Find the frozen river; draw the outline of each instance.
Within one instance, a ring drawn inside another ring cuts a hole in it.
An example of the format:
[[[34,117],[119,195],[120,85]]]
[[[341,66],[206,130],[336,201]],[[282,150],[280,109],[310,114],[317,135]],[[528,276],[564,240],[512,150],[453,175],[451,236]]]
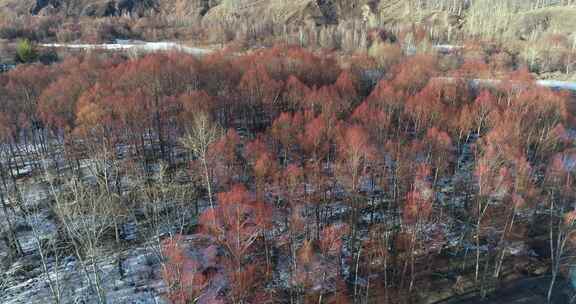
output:
[[[209,54],[213,52],[211,49],[186,46],[180,43],[174,42],[148,42],[133,40],[117,40],[113,43],[95,44],[64,44],[60,43],[40,44],[41,47],[56,48],[78,49],[85,50],[100,50],[123,51],[157,52],[162,51],[177,51],[200,56]]]

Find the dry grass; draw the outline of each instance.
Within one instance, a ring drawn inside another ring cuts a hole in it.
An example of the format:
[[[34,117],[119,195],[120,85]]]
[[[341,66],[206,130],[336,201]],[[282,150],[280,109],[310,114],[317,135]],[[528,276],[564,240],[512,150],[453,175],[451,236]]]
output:
[[[536,10],[518,14],[516,20],[512,24],[512,30],[516,32],[521,32],[524,28],[537,29],[539,25],[544,32],[559,34],[557,33],[572,34],[576,33],[576,6],[572,6],[570,7],[554,7]]]
[[[322,18],[322,13],[314,0],[294,0],[290,1],[278,0],[253,0],[251,1],[224,1],[222,4],[211,9],[205,17],[208,22],[224,20],[228,20],[232,18],[245,18],[251,20],[256,20],[269,19],[277,22],[292,23],[302,22],[307,18]]]

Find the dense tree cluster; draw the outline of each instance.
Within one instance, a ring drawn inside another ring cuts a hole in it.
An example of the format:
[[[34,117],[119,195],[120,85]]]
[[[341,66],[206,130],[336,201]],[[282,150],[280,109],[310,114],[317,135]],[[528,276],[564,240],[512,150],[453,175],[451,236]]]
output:
[[[97,249],[109,243],[125,244],[118,231],[122,223],[138,217],[139,225],[150,232],[142,242],[152,242],[162,258],[162,276],[167,286],[166,297],[174,303],[189,303],[203,297],[206,303],[363,303],[371,298],[382,304],[416,302],[436,287],[437,274],[447,274],[439,281],[463,283],[460,289],[488,291],[526,260],[534,259],[529,251],[544,242],[552,251],[537,258],[549,264],[555,281],[566,269],[576,223],[573,208],[575,169],[573,101],[569,95],[537,86],[523,72],[497,70],[509,80],[480,86],[468,81],[487,72],[463,62],[446,67],[437,56],[423,55],[397,59],[373,85],[365,84],[376,59],[356,59],[344,69],[330,53],[314,53],[295,47],[276,47],[241,55],[218,53],[200,59],[178,53],[156,54],[129,60],[119,57],[78,56],[54,65],[24,65],[0,76],[0,122],[3,217],[12,218],[11,208],[27,208],[19,194],[28,177],[39,175],[47,186],[61,230],[61,242],[71,243],[102,300],[107,292],[99,285]],[[193,232],[204,236],[206,245],[198,257],[187,254],[186,237]],[[13,232],[7,237],[15,259],[22,251]],[[114,230],[111,242],[105,235]],[[58,288],[53,289],[54,298],[58,298]]]

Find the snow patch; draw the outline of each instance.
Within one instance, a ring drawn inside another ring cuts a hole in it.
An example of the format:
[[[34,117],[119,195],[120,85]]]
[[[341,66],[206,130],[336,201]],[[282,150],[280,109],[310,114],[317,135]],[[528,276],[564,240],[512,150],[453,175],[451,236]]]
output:
[[[176,42],[148,42],[132,40],[117,40],[113,43],[97,44],[67,44],[60,43],[40,44],[41,47],[57,48],[80,49],[85,50],[108,50],[115,51],[130,50],[146,52],[152,52],[175,51],[183,52],[188,54],[200,56],[209,54],[213,52],[212,50],[208,49],[193,47],[188,47]]]

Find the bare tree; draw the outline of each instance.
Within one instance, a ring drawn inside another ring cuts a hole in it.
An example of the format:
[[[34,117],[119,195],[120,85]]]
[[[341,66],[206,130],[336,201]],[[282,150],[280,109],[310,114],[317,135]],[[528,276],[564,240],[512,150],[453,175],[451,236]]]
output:
[[[59,304],[63,302],[63,294],[64,290],[63,279],[64,275],[59,268],[60,259],[62,255],[62,249],[56,237],[47,233],[44,222],[48,220],[46,216],[47,210],[42,209],[40,202],[34,201],[28,201],[29,196],[23,195],[22,211],[26,222],[31,229],[35,247],[40,259],[42,270],[47,284],[50,290],[53,304]],[[44,177],[52,183],[52,178],[47,172]],[[22,190],[26,191],[27,187]]]
[[[94,156],[87,160],[89,164],[88,169],[91,175],[95,177],[98,188],[102,191],[102,195],[107,201],[107,205],[111,210],[110,214],[114,229],[116,243],[120,242],[119,229],[119,225],[122,218],[125,214],[125,208],[121,207],[122,185],[122,176],[120,162],[116,156],[115,148],[110,146],[104,142],[97,142],[88,147],[91,151],[95,151]]]
[[[59,197],[55,201],[55,207],[56,213],[68,236],[73,246],[77,258],[84,269],[88,282],[95,291],[98,298],[98,303],[103,304],[107,303],[105,289],[103,285],[103,281],[100,274],[99,261],[101,257],[101,247],[105,233],[109,229],[113,226],[113,209],[109,206],[114,203],[115,198],[106,194],[104,189],[85,183],[76,179],[72,179],[67,182],[65,186],[66,195],[55,194],[53,189],[54,197]]]
[[[157,174],[150,176],[141,171],[134,172],[131,176],[135,185],[133,190],[134,198],[142,203],[134,208],[143,210],[145,215],[145,222],[140,223],[141,227],[149,230],[148,248],[152,254],[156,256],[161,263],[163,268],[165,259],[163,251],[163,237],[166,236],[171,239],[177,235],[183,235],[188,223],[190,223],[190,212],[188,206],[188,201],[192,195],[187,184],[181,184],[176,180],[169,178],[168,170],[168,166],[160,162],[159,170]]]
[[[211,121],[207,113],[199,113],[194,118],[191,126],[188,130],[187,135],[181,139],[182,144],[200,161],[202,167],[206,189],[208,192],[208,199],[212,210],[214,207],[212,195],[212,180],[208,162],[210,158],[209,151],[209,146],[218,139],[222,133],[220,127]]]
[[[7,178],[5,175],[6,171],[3,162],[4,157],[10,157],[3,153],[4,149],[0,149],[0,178],[2,182],[0,186],[0,202],[8,234],[5,240],[7,247],[13,249],[10,251],[12,256],[18,256],[22,254],[22,249],[17,237],[14,227],[14,223],[12,217],[15,213],[14,209],[10,206],[6,199],[9,189]]]

